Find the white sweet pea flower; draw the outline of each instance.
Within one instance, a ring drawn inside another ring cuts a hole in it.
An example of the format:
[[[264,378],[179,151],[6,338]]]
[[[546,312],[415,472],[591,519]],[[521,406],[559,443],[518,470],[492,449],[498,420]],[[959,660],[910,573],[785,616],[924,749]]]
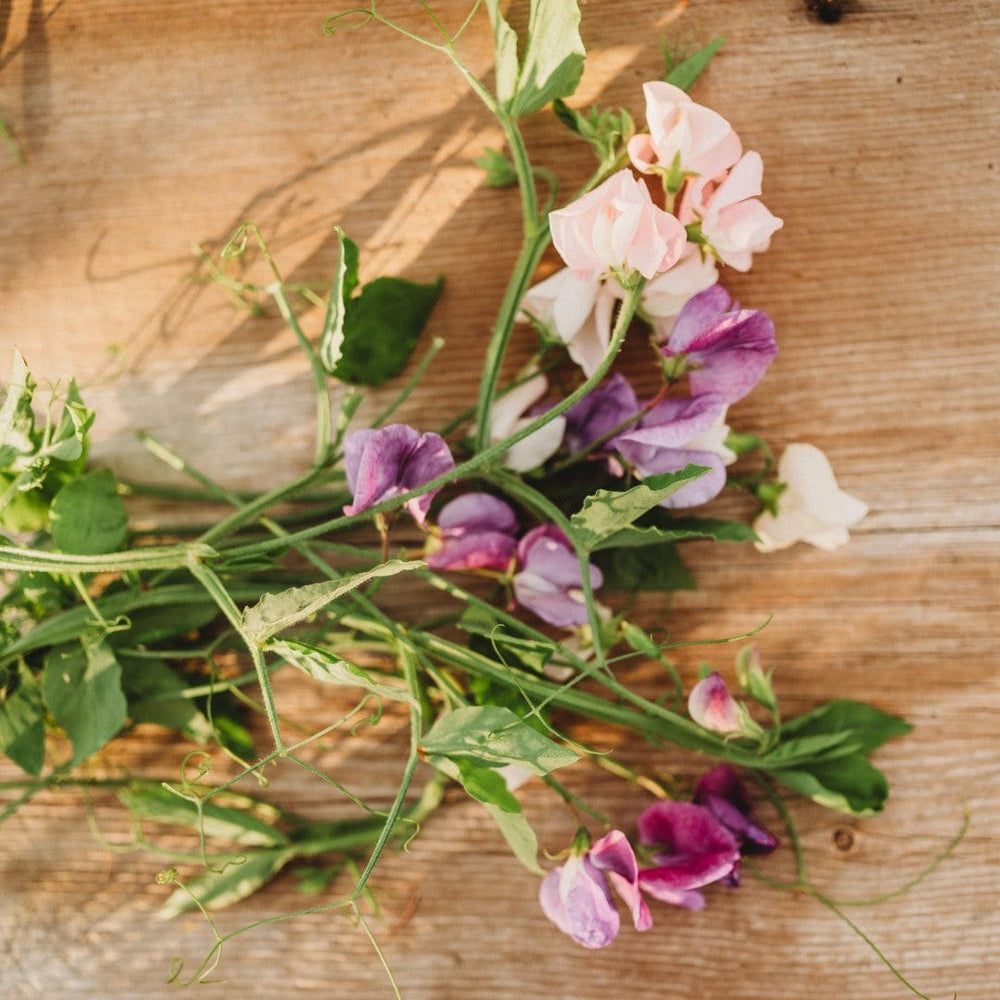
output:
[[[772,552],[788,547],[801,540],[825,550],[832,550],[846,543],[849,538],[848,529],[858,523],[868,512],[867,504],[839,489],[830,462],[823,452],[813,445],[797,443],[787,446],[778,464],[778,479],[787,485],[779,497],[777,517],[766,511],[755,520],[753,527],[760,540],[754,544],[760,552]]]
[[[536,418],[524,414],[544,396],[549,383],[543,374],[538,374],[501,396],[494,402],[491,413],[490,428],[491,442],[497,443],[517,432]],[[518,472],[530,471],[541,465],[558,450],[564,436],[565,418],[560,415],[508,449],[503,458],[503,466]]]

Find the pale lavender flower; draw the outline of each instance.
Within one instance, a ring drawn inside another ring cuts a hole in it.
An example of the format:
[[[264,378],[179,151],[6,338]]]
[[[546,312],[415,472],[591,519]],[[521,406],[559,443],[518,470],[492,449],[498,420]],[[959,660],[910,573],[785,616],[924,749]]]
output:
[[[705,502],[718,494],[726,483],[725,466],[737,457],[723,444],[729,429],[725,424],[725,404],[715,396],[704,395],[691,398],[668,398],[656,405],[636,425],[615,437],[611,444],[641,477],[679,471],[691,463],[706,468],[707,472],[670,495],[661,505],[668,508],[692,507]]]
[[[579,454],[587,451],[602,438],[610,438],[612,432],[625,421],[637,416],[641,408],[634,391],[625,377],[616,372],[610,379],[589,393],[565,413],[566,422],[563,443],[571,455]]]
[[[426,555],[426,564],[435,569],[489,569],[502,571],[508,567],[516,549],[517,520],[513,509],[504,501],[490,494],[470,491],[444,505],[438,517],[438,546]]]
[[[742,855],[758,855],[770,853],[779,845],[777,839],[761,825],[754,815],[752,804],[743,783],[730,765],[721,764],[708,772],[699,780],[694,789],[693,802],[709,809],[740,841]]]
[[[362,429],[347,435],[344,440],[344,464],[348,487],[353,493],[353,503],[344,507],[345,514],[354,515],[382,502],[404,494],[453,469],[455,464],[445,440],[435,433],[421,433],[404,424],[395,424],[378,429]],[[432,490],[406,502],[405,507],[418,523],[423,524],[436,490]]]
[[[564,533],[555,525],[547,524],[534,528],[522,538],[517,547],[519,570],[513,578],[514,595],[519,603],[550,624],[562,627],[571,627],[588,623],[588,613],[583,594],[581,568],[577,556]],[[591,587],[596,590],[604,581],[599,569],[591,564],[588,569]]]
[[[680,312],[661,352],[665,358],[683,357],[692,395],[711,394],[726,403],[732,403],[742,398],[758,383],[777,352],[773,322],[766,314],[758,310],[739,309],[722,286],[717,284],[692,297]]]
[[[640,893],[638,881],[639,873],[635,854],[624,833],[614,829],[585,850],[574,850],[565,863],[549,872],[542,881],[539,892],[539,902],[545,914],[557,927],[584,947],[597,948],[608,946],[617,934],[620,926],[620,917],[612,899],[609,882],[627,905],[636,929],[645,932],[652,924],[650,912]]]
[[[700,889],[707,885],[733,876],[740,857],[738,841],[732,832],[708,809],[700,805],[670,801],[659,801],[646,808],[638,817],[637,824],[640,843],[652,850],[655,867],[640,869],[638,882],[642,890],[657,899],[690,909],[704,908],[705,901]]]

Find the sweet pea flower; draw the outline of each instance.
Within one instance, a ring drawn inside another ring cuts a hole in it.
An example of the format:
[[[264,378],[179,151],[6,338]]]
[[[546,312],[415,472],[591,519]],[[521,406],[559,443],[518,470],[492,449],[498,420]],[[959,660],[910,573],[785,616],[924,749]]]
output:
[[[693,802],[706,808],[739,839],[742,855],[762,855],[772,852],[778,845],[777,839],[764,828],[755,817],[749,797],[743,783],[729,764],[721,764],[708,772],[699,780],[694,789]]]
[[[812,444],[788,444],[779,462],[776,476],[786,487],[777,500],[777,517],[766,510],[758,516],[752,526],[758,537],[755,547],[762,552],[773,552],[803,541],[825,550],[833,550],[849,541],[849,528],[858,523],[869,511],[864,502],[839,488],[829,461],[823,452]]]
[[[744,729],[738,704],[730,693],[724,680],[719,673],[713,672],[698,682],[691,690],[688,700],[688,711],[692,719],[702,728],[721,734],[738,734]]]
[[[642,890],[657,899],[697,911],[705,906],[705,901],[700,889],[711,883],[732,878],[740,857],[738,841],[732,832],[707,808],[691,803],[660,801],[648,807],[638,817],[637,824],[640,843],[653,850],[654,867],[639,870],[639,884]]]
[[[479,492],[470,492],[457,497],[442,508],[438,517],[437,525],[439,532],[435,546],[425,557],[428,566],[435,569],[483,569],[503,571],[508,567],[516,547],[517,519],[511,507],[502,500],[490,494]]]
[[[647,279],[670,268],[681,256],[687,240],[686,230],[675,217],[654,204],[646,186],[626,168],[610,177],[595,189],[561,209],[551,212],[549,217],[553,243],[566,264],[582,278],[595,279],[609,272],[623,274],[634,270]]]
[[[638,415],[641,408],[632,386],[622,374],[616,372],[608,381],[597,387],[565,412],[566,423],[563,443],[572,455],[585,453],[603,438],[610,438],[612,432],[626,421]]]
[[[616,302],[622,298],[623,290],[616,281],[581,275],[564,267],[528,290],[521,302],[520,320],[534,319],[565,344],[570,358],[590,377],[607,355],[610,344],[613,315]]]
[[[518,603],[532,611],[549,624],[562,627],[572,627],[588,623],[588,614],[583,595],[580,563],[565,534],[556,525],[546,524],[532,529],[520,541],[517,548],[519,570],[513,578],[514,593]],[[599,569],[591,564],[589,570],[591,588],[597,590],[604,581]]]
[[[612,442],[613,446],[641,477],[678,471],[690,464],[702,466],[708,471],[666,498],[660,505],[669,508],[681,508],[699,505],[715,497],[725,487],[726,477],[725,466],[735,460],[736,456],[724,443],[729,430],[725,422],[726,405],[714,396],[706,395],[687,398],[668,398],[659,403],[643,416],[636,426],[616,436]]]
[[[692,297],[680,312],[661,351],[664,359],[683,358],[691,392],[695,395],[711,394],[728,403],[741,399],[760,381],[777,352],[773,322],[763,311],[740,309],[721,285],[716,284]]]
[[[586,948],[606,947],[616,937],[620,926],[620,917],[612,899],[609,881],[627,906],[636,929],[645,932],[652,924],[649,909],[640,892],[638,882],[639,873],[635,854],[624,833],[615,829],[585,850],[575,849],[565,863],[549,872],[542,881],[539,892],[539,901],[545,915],[562,931]]]
[[[496,399],[491,410],[490,434],[492,442],[499,442],[512,435],[530,423],[536,417],[530,415],[531,409],[544,395],[548,387],[548,382],[544,375],[538,374]],[[505,453],[502,461],[504,466],[518,472],[530,471],[541,465],[558,450],[563,438],[565,418],[559,415],[533,433],[510,447]]]
[[[651,321],[656,332],[676,316],[693,296],[716,284],[718,279],[718,270],[714,258],[701,252],[699,248],[689,244],[683,256],[673,267],[652,279],[644,288],[640,300],[640,309],[643,316]]]
[[[406,493],[453,469],[455,463],[446,443],[436,432],[421,433],[404,424],[394,424],[378,429],[362,429],[348,434],[344,440],[344,464],[348,487],[353,495],[353,503],[344,507],[345,515],[354,515],[382,502]],[[423,524],[436,490],[432,490],[406,502],[405,507],[419,524]]]
[[[739,160],[742,148],[738,137],[728,122],[716,112],[693,101],[685,91],[666,82],[655,81],[644,84],[643,89],[646,100],[646,118],[650,133],[636,135],[628,143],[628,153],[635,167],[644,173],[654,169],[671,170],[676,162],[685,173],[712,178],[725,171]]]
[[[702,235],[721,262],[745,273],[752,266],[752,254],[768,249],[772,234],[782,227],[784,221],[773,215],[758,198],[762,191],[763,161],[757,152],[747,152],[724,178],[705,182],[689,181],[685,187],[678,213],[680,219],[686,224],[700,220]]]

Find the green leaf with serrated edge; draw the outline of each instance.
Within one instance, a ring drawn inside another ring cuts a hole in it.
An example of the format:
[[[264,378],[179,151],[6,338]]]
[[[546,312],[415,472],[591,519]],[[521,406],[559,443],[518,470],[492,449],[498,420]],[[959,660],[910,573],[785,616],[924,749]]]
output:
[[[262,847],[279,847],[288,844],[288,838],[269,823],[246,809],[221,806],[213,802],[203,802],[199,805],[165,787],[142,786],[124,789],[119,792],[119,797],[125,806],[137,817],[165,824],[188,827],[203,833],[206,838],[224,840],[241,846]],[[253,807],[276,818],[277,813],[260,803],[252,803]]]
[[[424,565],[421,560],[405,561],[393,559],[367,570],[336,579],[287,589],[278,593],[265,595],[258,603],[245,609],[243,613],[243,628],[247,635],[256,642],[261,644],[274,635],[309,618],[348,593],[375,579],[392,576]]]
[[[76,765],[103,746],[120,731],[127,719],[127,703],[121,687],[121,668],[108,643],[83,642],[73,647],[54,649],[45,659],[41,687],[45,702],[59,726],[65,731],[73,746],[72,765]]]
[[[289,640],[279,640],[268,644],[267,649],[309,676],[324,683],[363,689],[383,698],[414,704],[414,700],[405,688],[377,682],[366,670],[327,650],[306,643]]]
[[[421,750],[426,756],[467,757],[486,765],[497,767],[512,763],[526,767],[537,775],[544,775],[555,769],[576,762],[577,754],[557,744],[522,721],[511,710],[497,706],[466,706],[440,716],[421,741]]]
[[[696,581],[681,559],[675,544],[668,542],[645,547],[608,549],[595,554],[594,560],[604,575],[602,591],[647,592],[667,592],[697,589]]]
[[[19,667],[19,683],[17,689],[0,703],[0,750],[13,762],[29,774],[36,776],[40,774],[44,761],[44,747],[45,735],[42,702],[38,684],[33,674],[23,667]]]
[[[186,883],[186,889],[176,889],[159,910],[159,918],[166,920],[194,909],[196,905],[189,894],[193,894],[206,909],[221,909],[248,897],[261,888],[275,876],[296,855],[294,849],[273,849],[250,852],[233,859],[219,874],[209,871]]]
[[[127,514],[124,503],[117,491],[117,482],[113,473],[108,470],[96,470],[66,484],[56,495],[50,509],[51,533],[56,546],[65,553],[77,555],[98,555],[118,551],[123,547],[127,534]]]
[[[354,288],[358,285],[359,255],[357,244],[350,240],[341,229],[337,226],[338,254],[334,279],[331,286],[322,330],[319,341],[319,357],[326,371],[332,375],[341,357],[344,337],[344,325],[347,305]]]
[[[522,812],[506,812],[496,806],[483,803],[490,814],[517,859],[531,872],[539,875],[544,874],[537,860],[538,846],[536,835]]]
[[[332,373],[339,379],[355,384],[378,386],[404,369],[443,290],[443,277],[429,284],[422,284],[395,277],[380,277],[366,284],[359,295],[347,304],[343,331],[342,354]]]
[[[599,490],[587,497],[579,511],[573,514],[570,520],[575,539],[587,550],[595,551],[605,546],[608,540],[634,523],[637,519],[688,483],[692,482],[707,472],[706,468],[689,464],[683,470],[649,477],[641,483],[624,491]]]
[[[696,523],[698,519],[689,519],[688,523],[679,521],[669,527],[643,526],[632,525],[613,534],[598,545],[594,551],[612,548],[643,547],[660,543],[706,539],[722,542],[743,542],[755,540],[756,534],[745,524],[740,522],[704,519],[703,523]]]
[[[787,787],[808,797],[819,804],[838,811],[860,816],[876,815],[882,811],[888,796],[888,783],[883,774],[861,752],[829,761],[817,762],[804,767],[785,770],[780,769],[769,772],[772,777]]]
[[[830,702],[806,714],[792,718],[782,724],[783,735],[796,736],[850,731],[863,753],[870,753],[891,737],[904,735],[912,731],[912,726],[902,718],[882,711],[867,704],[848,699],[838,699]]]
[[[678,87],[687,92],[707,66],[714,54],[725,42],[725,37],[718,37],[671,69],[666,76],[666,82]]]

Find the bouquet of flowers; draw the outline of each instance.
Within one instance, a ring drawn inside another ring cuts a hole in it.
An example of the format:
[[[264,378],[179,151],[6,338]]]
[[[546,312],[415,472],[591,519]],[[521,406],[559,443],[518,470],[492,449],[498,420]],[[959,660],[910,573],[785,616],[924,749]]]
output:
[[[451,60],[503,129],[507,148],[482,154],[486,183],[513,189],[521,211],[520,248],[486,347],[476,405],[428,430],[392,420],[442,347],[421,340],[442,287],[384,275],[362,282],[359,246],[338,229],[336,267],[325,291],[285,282],[261,232],[248,223],[206,267],[216,281],[253,306],[279,310],[313,375],[317,416],[314,461],[296,480],[249,497],[232,492],[189,459],[147,436],[146,447],[193,482],[193,499],[230,508],[207,528],[149,539],[130,530],[126,495],[142,488],[86,463],[92,414],[72,382],[43,406],[26,361],[17,353],[0,414],[0,565],[5,575],[0,632],[0,749],[28,775],[7,816],[38,789],[93,781],[80,767],[139,723],[155,724],[194,742],[196,762],[210,746],[238,763],[237,777],[213,784],[207,766],[155,780],[132,776],[116,782],[122,803],[142,823],[186,828],[197,842],[203,870],[187,878],[168,868],[165,915],[232,904],[262,887],[282,869],[323,856],[355,867],[351,892],[332,903],[361,915],[365,890],[385,849],[408,842],[454,785],[482,804],[520,863],[540,876],[538,901],[555,926],[588,949],[609,945],[621,927],[613,889],[639,932],[660,919],[651,902],[703,908],[707,885],[738,885],[741,865],[788,842],[800,862],[798,888],[836,909],[801,877],[801,852],[785,799],[795,794],[855,816],[879,813],[889,788],[870,758],[883,742],[910,729],[902,719],[870,705],[839,698],[791,719],[780,711],[779,687],[752,644],[687,686],[672,661],[666,633],[629,619],[630,595],[692,585],[679,551],[688,540],[754,544],[762,553],[803,542],[830,549],[843,544],[867,507],[839,488],[826,456],[809,444],[791,444],[777,461],[757,434],[729,427],[728,408],[754,390],[777,352],[775,327],[766,313],[730,299],[725,269],[746,272],[783,224],[762,203],[763,158],[745,148],[727,119],[688,94],[722,41],[667,60],[663,77],[643,85],[644,113],[569,105],[586,63],[576,2],[532,0],[526,33],[520,39],[495,0],[485,0],[468,15],[489,17],[497,56],[493,89],[472,76],[456,50],[467,22],[451,33],[427,10],[435,36],[417,39]],[[358,814],[334,822],[314,822],[246,792],[245,784],[277,761],[314,769],[302,752],[346,724],[377,723],[384,711],[408,714],[410,737],[399,789],[388,807],[368,803],[333,774],[315,773],[320,789],[347,794]],[[580,718],[704,757],[704,774],[684,796],[568,734]],[[283,726],[271,678],[280,668],[358,693],[355,709],[293,742]],[[590,181],[569,197],[531,158],[519,122],[550,107],[594,166]],[[578,821],[578,832],[558,857],[544,859],[516,792],[527,780],[541,780]],[[590,762],[636,787],[636,814],[618,826],[579,799],[562,775]],[[441,595],[431,620],[399,621],[379,604],[390,578],[411,580]],[[403,377],[398,397],[366,427],[356,426],[363,389]],[[732,520],[703,508],[726,489],[752,497],[751,516]],[[653,695],[628,682],[629,662],[658,663],[664,683]],[[271,746],[254,747],[240,714],[250,702],[266,716]],[[373,21],[396,28],[374,5],[329,21],[331,34]],[[646,344],[645,365],[631,380],[617,361],[625,338]],[[268,265],[269,280],[253,283],[239,277],[240,261],[256,251]],[[324,315],[318,337],[307,336],[300,318],[314,308]],[[510,345],[532,343],[531,361],[515,367]],[[221,938],[195,977],[218,960]]]

